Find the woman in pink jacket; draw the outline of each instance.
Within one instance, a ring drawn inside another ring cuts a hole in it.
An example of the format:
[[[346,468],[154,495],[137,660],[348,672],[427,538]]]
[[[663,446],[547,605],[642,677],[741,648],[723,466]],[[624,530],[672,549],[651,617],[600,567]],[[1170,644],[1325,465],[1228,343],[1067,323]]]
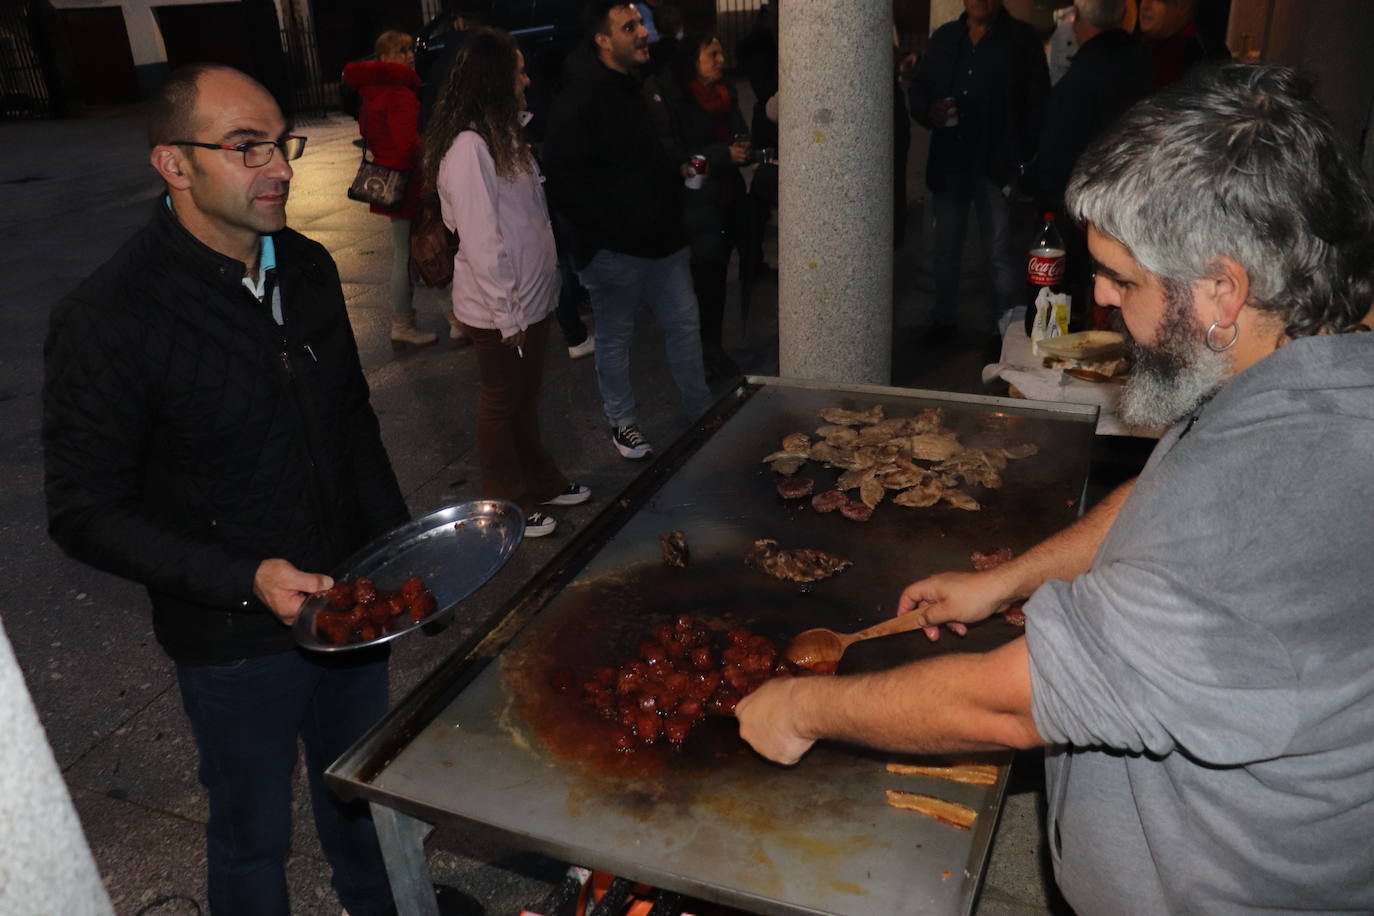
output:
[[[483,495],[516,501],[526,513],[526,537],[551,534],[557,523],[538,506],[583,504],[590,496],[590,489],[568,481],[541,443],[537,410],[549,329],[559,290],[555,246],[539,171],[522,132],[527,84],[523,56],[509,34],[493,29],[473,29],[457,56],[426,132],[423,160],[426,174],[438,188],[444,221],[459,237],[452,288],[453,312],[475,345],[480,379],[477,434]]]

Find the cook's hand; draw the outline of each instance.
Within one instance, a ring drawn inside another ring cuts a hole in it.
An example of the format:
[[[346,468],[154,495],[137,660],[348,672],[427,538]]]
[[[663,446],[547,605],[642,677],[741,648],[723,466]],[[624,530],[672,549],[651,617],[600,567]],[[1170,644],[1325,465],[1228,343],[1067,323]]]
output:
[[[731,145],[728,149],[732,162],[737,165],[743,165],[749,163],[752,150],[752,143],[740,143]]]
[[[910,584],[900,595],[897,608],[898,615],[913,613],[921,615],[925,635],[932,640],[939,639],[940,625],[946,625],[959,636],[967,632],[966,623],[974,623],[987,618],[1020,596],[1006,594],[1005,585],[990,572],[981,573],[945,572]]]
[[[525,340],[525,330],[520,330],[511,336],[502,338],[502,344],[510,348],[522,347]]]
[[[738,701],[735,712],[740,724],[740,736],[761,756],[783,765],[794,765],[811,747],[815,741],[800,734],[797,727],[797,704],[794,694],[799,679],[783,677],[767,681],[752,693]]]
[[[290,626],[299,615],[302,603],[308,595],[330,588],[335,582],[327,575],[302,572],[285,559],[264,559],[258,567],[254,580],[254,593],[283,624]]]

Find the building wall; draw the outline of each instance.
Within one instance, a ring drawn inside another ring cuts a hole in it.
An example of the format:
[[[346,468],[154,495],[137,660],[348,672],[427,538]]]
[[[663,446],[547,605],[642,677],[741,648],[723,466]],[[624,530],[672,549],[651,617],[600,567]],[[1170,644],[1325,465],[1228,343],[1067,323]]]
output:
[[[168,71],[168,54],[153,8],[161,6],[186,6],[202,4],[207,0],[49,0],[59,12],[65,10],[118,7],[122,11],[139,90],[146,96],[160,86]],[[275,0],[279,21],[284,21],[283,0]],[[214,2],[237,2],[237,0],[214,0]]]
[[[1264,54],[1265,59],[1304,70],[1316,79],[1316,98],[1326,107],[1337,127],[1354,147],[1368,140],[1371,106],[1374,102],[1374,68],[1368,64],[1369,49],[1374,46],[1374,4],[1367,0],[1273,0],[1268,46]]]

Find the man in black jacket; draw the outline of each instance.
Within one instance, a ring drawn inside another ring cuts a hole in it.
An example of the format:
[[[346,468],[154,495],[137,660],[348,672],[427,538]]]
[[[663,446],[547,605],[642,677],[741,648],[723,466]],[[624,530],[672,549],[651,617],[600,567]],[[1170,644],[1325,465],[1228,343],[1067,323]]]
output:
[[[1010,247],[1009,209],[1003,192],[1033,155],[1044,101],[1049,91],[1048,70],[1040,39],[1029,25],[1012,17],[998,0],[964,0],[966,13],[936,30],[914,73],[910,93],[911,117],[932,131],[926,175],[935,222],[934,268],[936,292],[932,336],[937,343],[953,335],[958,307],[958,285],[968,210],[971,204],[977,213],[990,278],[985,329],[991,332],[1004,311],[1015,305],[1023,283]]]
[[[595,0],[587,10],[589,44],[570,54],[566,67],[566,86],[554,105],[546,134],[543,164],[553,207],[572,229],[572,262],[590,295],[595,321],[595,358],[598,381],[614,444],[624,458],[635,460],[652,455],[652,447],[639,430],[636,403],[630,379],[629,353],[638,303],[649,302],[663,330],[669,366],[688,416],[695,418],[709,405],[710,395],[705,383],[697,303],[692,287],[689,252],[682,224],[682,173],[660,144],[636,71],[649,60],[647,33],[636,7],[621,0]]]
[[[268,92],[241,72],[205,65],[174,73],[162,90],[150,119],[151,162],[167,186],[150,222],[57,307],[45,346],[44,437],[50,534],[74,558],[146,585],[152,602],[155,635],[172,660],[200,756],[200,776],[210,795],[207,834],[210,906],[213,913],[288,914],[284,864],[290,841],[290,793],[298,737],[305,744],[315,820],[341,901],[353,916],[389,912],[392,897],[366,808],[343,804],[324,787],[322,771],[386,711],[386,652],[365,650],[338,656],[314,656],[296,648],[289,629],[306,595],[332,584],[325,574],[365,542],[408,518],[368,397],[335,265],[323,247],[284,227],[291,163],[303,151]]]
[[[1091,293],[1092,270],[1084,233],[1062,210],[1064,194],[1074,165],[1089,143],[1132,105],[1151,93],[1151,59],[1139,38],[1120,29],[1126,10],[1126,0],[1077,0],[1073,28],[1077,48],[1067,72],[1051,92],[1035,160],[1027,181],[1040,209],[1059,212],[1057,223],[1068,252],[1069,285],[1075,304],[1086,302]]]

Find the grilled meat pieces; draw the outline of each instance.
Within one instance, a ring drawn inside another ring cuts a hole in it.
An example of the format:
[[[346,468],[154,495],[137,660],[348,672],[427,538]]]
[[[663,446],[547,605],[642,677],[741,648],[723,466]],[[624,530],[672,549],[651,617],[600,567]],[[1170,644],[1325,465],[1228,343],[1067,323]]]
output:
[[[759,539],[745,556],[746,564],[780,580],[804,583],[818,581],[836,574],[852,564],[849,560],[811,548],[781,548],[774,539]]]
[[[687,568],[690,558],[689,551],[683,531],[675,530],[660,535],[660,541],[662,557],[665,564],[671,567]]]

